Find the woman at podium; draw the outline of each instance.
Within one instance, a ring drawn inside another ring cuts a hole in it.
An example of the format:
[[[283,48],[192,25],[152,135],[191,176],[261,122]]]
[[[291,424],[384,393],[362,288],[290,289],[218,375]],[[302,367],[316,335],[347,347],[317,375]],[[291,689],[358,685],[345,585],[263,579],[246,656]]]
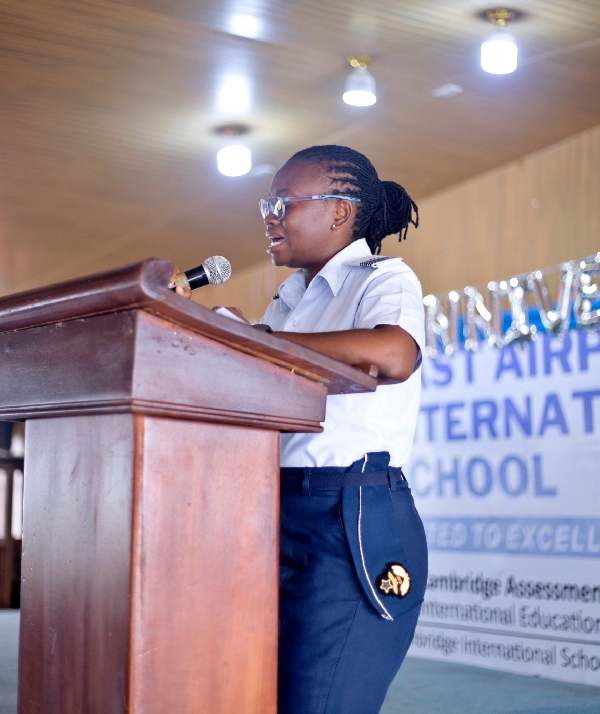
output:
[[[412,641],[427,581],[427,550],[423,527],[402,470],[410,455],[419,407],[421,351],[424,345],[424,319],[420,283],[403,259],[380,257],[382,239],[393,233],[405,238],[409,224],[418,225],[417,207],[400,184],[380,180],[371,162],[362,154],[342,146],[317,146],[298,152],[274,175],[268,198],[259,201],[274,265],[297,268],[274,296],[263,318],[265,329],[351,365],[375,365],[384,382],[374,393],[329,396],[322,434],[284,434],[281,438],[281,510],[279,714],[377,714]]]

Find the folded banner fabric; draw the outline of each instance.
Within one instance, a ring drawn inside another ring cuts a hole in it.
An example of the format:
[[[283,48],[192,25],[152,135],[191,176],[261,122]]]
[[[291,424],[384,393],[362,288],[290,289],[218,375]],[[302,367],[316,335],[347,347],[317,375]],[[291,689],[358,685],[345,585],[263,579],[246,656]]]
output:
[[[462,351],[451,358],[442,355],[424,360],[422,405],[413,453],[405,472],[426,528],[430,557],[428,585],[417,632],[409,655],[600,686],[600,330],[571,330],[560,340],[546,333],[527,345],[509,345],[497,351],[483,345],[474,353]]]

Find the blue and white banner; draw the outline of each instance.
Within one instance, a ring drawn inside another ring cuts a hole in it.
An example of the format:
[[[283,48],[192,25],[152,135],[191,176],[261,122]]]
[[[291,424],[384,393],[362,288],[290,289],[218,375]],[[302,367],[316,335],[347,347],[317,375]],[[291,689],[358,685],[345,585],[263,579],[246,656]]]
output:
[[[600,331],[569,331],[562,342],[547,334],[524,346],[510,345],[498,351],[484,346],[476,353],[461,352],[452,358],[442,356],[424,361],[422,406],[413,453],[406,473],[426,528],[430,554],[430,572],[427,593],[410,655],[600,686]]]

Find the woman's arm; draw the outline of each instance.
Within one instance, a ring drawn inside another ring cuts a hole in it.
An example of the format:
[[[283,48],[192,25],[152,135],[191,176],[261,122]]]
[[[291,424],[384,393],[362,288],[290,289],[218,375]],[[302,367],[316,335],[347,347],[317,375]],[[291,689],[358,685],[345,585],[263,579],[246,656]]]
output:
[[[376,365],[380,377],[385,377],[395,382],[404,382],[413,374],[418,356],[418,347],[413,337],[400,326],[390,325],[379,325],[372,329],[360,329],[315,333],[303,333],[283,331],[277,331],[273,334],[310,348],[352,366],[363,365]],[[228,309],[247,322],[245,315],[237,308],[228,306]]]
[[[380,376],[399,382],[407,380],[413,374],[418,355],[418,347],[412,336],[401,327],[392,325],[382,325],[372,329],[362,329],[317,333],[275,332],[276,335],[310,348],[350,365],[372,364],[378,368]]]

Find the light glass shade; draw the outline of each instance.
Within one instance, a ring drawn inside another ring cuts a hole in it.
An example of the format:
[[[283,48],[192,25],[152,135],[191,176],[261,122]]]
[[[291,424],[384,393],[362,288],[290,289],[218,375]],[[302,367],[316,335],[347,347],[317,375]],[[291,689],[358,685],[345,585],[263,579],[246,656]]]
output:
[[[229,20],[229,28],[233,35],[234,34],[252,39],[256,39],[259,37],[261,30],[261,24],[257,18],[250,15],[240,14],[234,14]]]
[[[247,77],[236,75],[226,75],[221,81],[217,97],[218,109],[225,114],[242,114],[246,113],[250,106],[251,100],[250,85]]]
[[[366,68],[360,68],[352,69],[347,81],[345,91],[343,95],[343,101],[347,104],[355,106],[370,106],[376,103],[376,86],[375,79]]]
[[[251,152],[247,147],[239,145],[232,145],[220,150],[217,155],[217,163],[219,172],[226,176],[241,176],[247,174],[251,169]]]
[[[518,50],[515,38],[511,35],[507,33],[496,33],[483,42],[481,46],[481,66],[484,71],[495,74],[507,74],[515,71],[517,67],[517,60]]]

